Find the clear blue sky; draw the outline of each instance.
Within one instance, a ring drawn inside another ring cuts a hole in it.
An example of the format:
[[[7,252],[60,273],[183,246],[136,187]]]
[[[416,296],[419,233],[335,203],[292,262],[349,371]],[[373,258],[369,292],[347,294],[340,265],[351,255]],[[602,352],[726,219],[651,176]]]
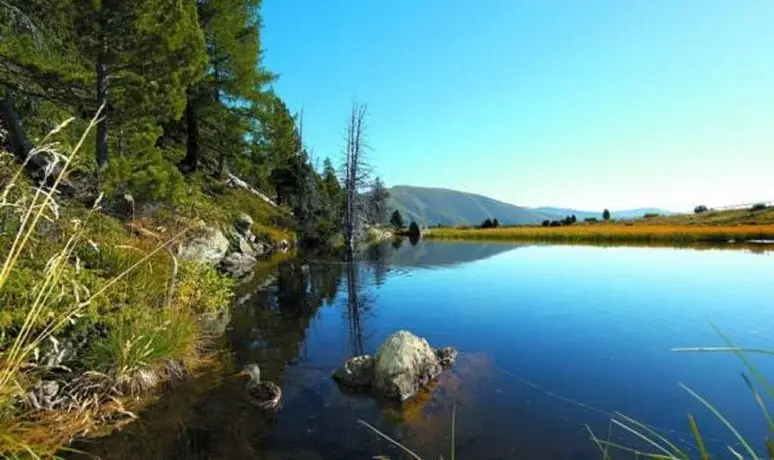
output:
[[[304,138],[316,157],[340,158],[346,119],[354,98],[369,106],[368,130],[373,166],[389,186],[403,184],[445,187],[482,194],[523,206],[551,205],[593,209],[657,206],[675,210],[691,209],[695,204],[720,205],[774,199],[774,1],[766,0],[575,0],[549,1],[527,0],[267,0],[263,1],[265,66],[281,75],[275,88],[294,111],[304,110]]]

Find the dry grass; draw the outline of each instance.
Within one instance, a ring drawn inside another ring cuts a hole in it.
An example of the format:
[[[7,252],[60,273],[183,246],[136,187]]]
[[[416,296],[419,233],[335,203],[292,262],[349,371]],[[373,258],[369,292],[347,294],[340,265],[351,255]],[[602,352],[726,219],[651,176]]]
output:
[[[443,228],[430,230],[423,236],[434,239],[450,239],[508,241],[546,241],[611,243],[616,242],[632,242],[649,243],[668,242],[682,244],[709,242],[727,242],[731,240],[738,242],[763,239],[774,239],[774,225],[671,225],[599,224],[597,225],[580,225],[557,227],[511,227],[491,229],[477,229]]]
[[[49,369],[30,361],[44,341],[50,340],[65,327],[76,323],[92,302],[114,289],[139,267],[145,265],[184,233],[180,232],[129,262],[97,288],[90,290],[78,284],[72,273],[82,270],[76,250],[79,245],[88,239],[87,225],[93,216],[98,216],[99,198],[94,207],[72,225],[67,235],[56,241],[58,248],[42,267],[42,275],[30,289],[30,294],[23,303],[12,305],[22,313],[22,319],[0,351],[0,454],[5,458],[37,458],[51,455],[69,442],[73,435],[86,432],[103,423],[110,423],[116,418],[134,418],[122,405],[118,376],[87,370],[57,383],[56,402],[49,401],[41,406],[33,387]],[[0,267],[0,293],[9,287],[8,281],[30,257],[29,252],[37,238],[39,223],[59,221],[62,208],[56,200],[57,188],[63,181],[73,160],[97,121],[96,115],[74,149],[66,154],[60,153],[58,145],[49,138],[65,127],[65,122],[51,133],[31,155],[45,154],[52,159],[52,166],[46,172],[46,180],[51,186],[34,188],[31,195],[17,195],[13,192],[22,186],[21,168],[3,184],[0,193],[0,207],[7,216],[16,216],[12,233]],[[135,356],[145,359],[154,355],[147,345],[138,339]],[[175,353],[187,345],[181,340],[166,340]],[[62,309],[52,310],[51,305],[65,302]],[[70,288],[74,294],[69,297],[63,294]],[[162,288],[167,291],[167,283],[162,280]],[[162,332],[156,331],[156,337],[163,337]]]

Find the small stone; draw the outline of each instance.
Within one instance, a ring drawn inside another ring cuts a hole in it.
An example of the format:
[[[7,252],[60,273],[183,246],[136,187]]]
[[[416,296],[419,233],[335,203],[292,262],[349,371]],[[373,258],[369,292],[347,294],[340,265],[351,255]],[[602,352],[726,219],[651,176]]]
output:
[[[373,378],[374,364],[374,358],[369,355],[363,355],[352,358],[346,362],[334,372],[333,377],[338,383],[345,387],[352,389],[365,389],[371,386]]]
[[[438,358],[441,365],[444,369],[451,367],[454,363],[458,355],[458,352],[455,348],[447,346],[439,349],[434,350],[436,355]]]

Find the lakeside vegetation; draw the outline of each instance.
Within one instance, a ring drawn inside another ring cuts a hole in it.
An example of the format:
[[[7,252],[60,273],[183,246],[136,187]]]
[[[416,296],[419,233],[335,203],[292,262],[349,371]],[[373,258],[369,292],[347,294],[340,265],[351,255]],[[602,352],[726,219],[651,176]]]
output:
[[[749,209],[710,211],[692,214],[661,216],[648,215],[639,219],[615,221],[607,220],[602,222],[592,221],[581,223],[569,218],[555,225],[529,226],[514,226],[494,228],[484,225],[477,228],[467,227],[451,227],[431,228],[424,233],[424,237],[431,239],[453,239],[519,241],[538,241],[610,243],[621,242],[689,244],[696,243],[725,243],[730,242],[741,243],[757,240],[774,240],[774,207],[754,207]]]
[[[774,240],[774,225],[700,226],[674,225],[637,225],[601,224],[558,227],[514,227],[490,229],[456,228],[435,228],[427,231],[422,237],[434,239],[487,240],[518,241],[607,242],[637,242],[641,243],[668,242],[679,244],[710,242],[723,243],[733,241],[741,243],[752,240]]]

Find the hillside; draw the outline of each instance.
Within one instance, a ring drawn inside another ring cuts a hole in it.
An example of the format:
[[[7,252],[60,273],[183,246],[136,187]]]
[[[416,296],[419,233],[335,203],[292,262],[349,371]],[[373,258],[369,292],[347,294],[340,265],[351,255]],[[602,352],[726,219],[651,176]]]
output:
[[[395,186],[390,189],[391,196],[389,205],[390,209],[398,209],[407,222],[413,220],[422,225],[471,225],[478,224],[488,218],[497,218],[503,225],[526,224],[536,224],[545,219],[550,219],[554,216],[531,209],[513,205],[475,194],[440,188],[405,186]]]
[[[614,219],[631,219],[640,218],[647,214],[657,214],[665,216],[675,214],[670,211],[658,208],[638,208],[627,210],[611,210],[611,217]],[[539,207],[533,209],[539,212],[559,216],[563,216],[575,214],[578,219],[595,218],[601,218],[603,210],[595,211],[586,211],[567,208],[547,207]]]
[[[388,205],[388,209],[398,209],[407,222],[413,220],[422,225],[432,226],[437,224],[448,225],[477,225],[487,218],[496,218],[504,225],[538,224],[544,220],[561,219],[568,215],[575,214],[578,219],[593,218],[601,218],[602,211],[585,211],[566,208],[550,207],[531,208],[517,206],[480,195],[441,188],[406,186],[395,186],[390,189],[391,197]],[[611,211],[614,219],[629,219],[638,218],[648,213],[657,213],[663,215],[671,215],[670,211],[654,208],[639,208],[639,209]]]

